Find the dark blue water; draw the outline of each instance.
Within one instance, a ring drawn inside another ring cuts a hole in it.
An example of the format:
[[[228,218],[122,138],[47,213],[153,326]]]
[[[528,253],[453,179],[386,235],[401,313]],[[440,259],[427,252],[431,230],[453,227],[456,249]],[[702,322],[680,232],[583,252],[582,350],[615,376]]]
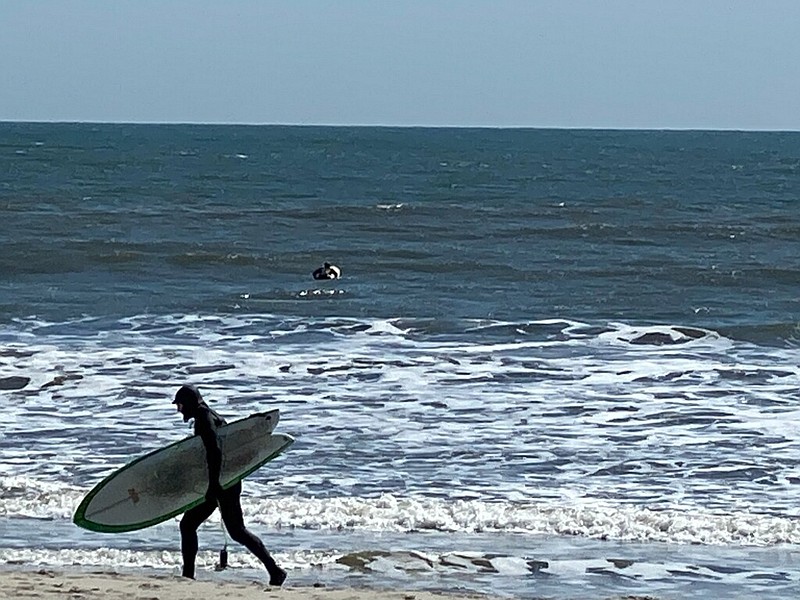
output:
[[[6,420],[0,443],[0,561],[113,568],[174,568],[179,560],[174,522],[125,537],[88,534],[70,524],[71,513],[93,484],[131,458],[187,434],[168,402],[179,384],[192,380],[228,418],[280,406],[282,430],[298,437],[291,451],[247,479],[245,506],[250,522],[297,581],[433,588],[445,586],[524,597],[598,597],[626,593],[713,598],[761,595],[790,599],[800,594],[800,508],[800,243],[800,133],[353,128],[0,123],[0,404]],[[327,259],[342,268],[341,280],[314,282],[310,273]],[[258,577],[246,554],[232,557]]]
[[[796,245],[800,236],[800,134],[784,133],[335,128],[54,124],[5,124],[0,125],[2,240],[0,308],[2,319],[31,314],[57,320],[84,314],[115,317],[141,313],[258,311],[313,315],[321,310],[343,316],[616,319],[720,327],[765,328],[755,334],[780,341],[798,323],[800,267]],[[326,308],[297,299],[312,269],[328,258],[344,268],[347,292]]]

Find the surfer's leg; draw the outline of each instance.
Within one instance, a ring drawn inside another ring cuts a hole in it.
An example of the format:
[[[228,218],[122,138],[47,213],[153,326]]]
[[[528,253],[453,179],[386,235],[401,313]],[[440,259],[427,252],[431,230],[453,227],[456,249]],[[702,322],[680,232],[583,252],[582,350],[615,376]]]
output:
[[[207,501],[187,511],[183,516],[180,522],[181,544],[181,549],[183,560],[183,576],[189,578],[194,579],[195,569],[195,561],[198,550],[198,541],[197,530],[202,523],[211,515],[216,508],[215,504]]]
[[[278,566],[259,538],[245,528],[240,500],[241,486],[240,483],[225,491],[220,503],[221,516],[231,538],[244,546],[264,564],[270,576],[270,585],[280,586],[286,578],[286,572]]]

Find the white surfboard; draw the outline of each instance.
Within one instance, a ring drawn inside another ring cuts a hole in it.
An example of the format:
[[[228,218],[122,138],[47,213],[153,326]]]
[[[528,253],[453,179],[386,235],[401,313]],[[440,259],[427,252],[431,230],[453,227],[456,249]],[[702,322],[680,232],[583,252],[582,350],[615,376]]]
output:
[[[184,512],[202,502],[208,487],[208,478],[204,447],[199,436],[193,436],[142,456],[112,473],[92,489],[83,500],[76,511],[73,522],[79,526],[93,531],[113,533],[132,531],[157,524]],[[279,420],[278,409],[256,414],[219,428],[219,435],[223,456],[222,470],[220,478],[224,488],[228,488],[277,456],[295,441],[289,434],[271,433]]]

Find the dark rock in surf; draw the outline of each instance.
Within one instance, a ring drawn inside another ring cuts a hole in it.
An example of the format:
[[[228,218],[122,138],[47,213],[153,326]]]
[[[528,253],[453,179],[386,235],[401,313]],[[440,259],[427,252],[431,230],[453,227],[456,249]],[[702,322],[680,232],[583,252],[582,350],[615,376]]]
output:
[[[705,336],[705,332],[699,330],[687,328],[674,328],[675,336],[671,333],[659,332],[647,332],[632,339],[628,342],[635,345],[653,345],[657,346],[668,345],[675,345],[685,343],[689,341],[701,338]]]
[[[30,381],[30,377],[14,376],[9,377],[0,378],[0,390],[18,390],[23,388],[27,386]]]
[[[60,375],[55,377],[50,381],[42,385],[40,389],[46,389],[51,387],[63,385],[66,382],[72,380],[78,380],[83,379],[83,376],[78,374],[67,374],[65,375]]]
[[[542,560],[538,560],[532,559],[534,560],[528,560],[527,563],[529,570],[533,573],[537,573],[543,569],[549,569],[549,562]]]

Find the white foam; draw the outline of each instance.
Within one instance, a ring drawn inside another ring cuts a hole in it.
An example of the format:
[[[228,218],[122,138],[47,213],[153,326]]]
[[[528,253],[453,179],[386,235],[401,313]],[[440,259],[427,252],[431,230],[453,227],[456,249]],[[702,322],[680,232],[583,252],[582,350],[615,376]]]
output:
[[[347,527],[382,530],[437,529],[460,531],[495,530],[721,544],[768,544],[797,539],[788,523],[800,510],[796,457],[800,449],[800,414],[795,401],[800,372],[797,348],[764,348],[729,340],[711,332],[700,338],[664,346],[632,345],[623,341],[650,332],[676,332],[676,328],[610,325],[604,329],[555,319],[525,323],[473,322],[463,343],[454,336],[422,335],[425,323],[389,320],[272,318],[264,315],[224,316],[133,317],[100,330],[90,320],[55,325],[28,318],[0,329],[5,349],[4,374],[31,378],[24,389],[8,392],[0,448],[0,477],[30,477],[34,499],[1,498],[4,514],[42,518],[69,518],[68,505],[99,478],[141,453],[179,439],[189,433],[169,405],[176,386],[188,380],[199,382],[208,399],[227,416],[241,416],[273,406],[282,408],[281,429],[298,437],[295,445],[275,466],[255,473],[246,488],[264,502],[278,502],[287,527]],[[394,513],[371,503],[383,491],[400,503]],[[42,482],[65,486],[64,499],[49,495]],[[460,499],[476,504],[459,506],[470,518],[459,518],[452,509]],[[682,512],[702,516],[684,522]]]
[[[800,524],[797,519],[742,512],[720,514],[691,507],[678,507],[656,510],[645,507],[612,505],[580,499],[564,500],[556,503],[544,501],[504,502],[475,499],[453,500],[383,494],[375,498],[350,497],[306,498],[294,496],[265,497],[246,495],[243,499],[243,508],[248,522],[275,529],[301,529],[360,530],[380,532],[443,531],[464,533],[487,532],[522,533],[534,535],[563,535],[616,540],[698,544],[763,546],[800,543]],[[88,490],[68,487],[25,477],[1,477],[0,482],[0,513],[8,518],[71,519],[77,505]]]

